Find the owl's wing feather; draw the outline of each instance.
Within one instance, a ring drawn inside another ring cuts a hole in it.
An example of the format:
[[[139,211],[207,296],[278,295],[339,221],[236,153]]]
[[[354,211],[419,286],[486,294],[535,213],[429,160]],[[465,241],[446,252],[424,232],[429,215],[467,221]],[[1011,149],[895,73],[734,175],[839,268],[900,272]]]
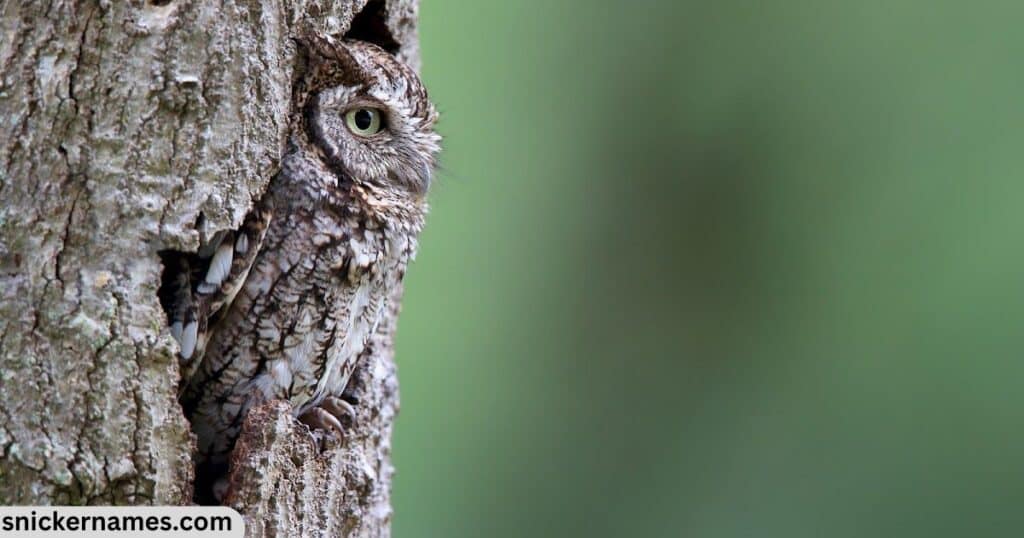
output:
[[[271,210],[261,205],[249,213],[239,230],[219,232],[196,253],[182,254],[164,259],[165,271],[160,296],[168,315],[171,334],[180,344],[179,357],[182,368],[182,381],[187,382],[201,361],[211,333],[243,285],[263,244],[271,218]]]

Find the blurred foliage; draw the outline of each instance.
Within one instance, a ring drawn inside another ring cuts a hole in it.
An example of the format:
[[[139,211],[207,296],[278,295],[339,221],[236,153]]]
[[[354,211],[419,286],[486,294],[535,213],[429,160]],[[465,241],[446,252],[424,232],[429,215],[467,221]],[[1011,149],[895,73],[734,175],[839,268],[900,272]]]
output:
[[[1024,180],[1019,173],[1024,135],[1021,3],[898,1],[667,2],[643,1],[464,2],[424,0],[420,10],[425,79],[442,111],[446,151],[418,261],[410,269],[398,344],[403,406],[394,440],[396,537],[730,537],[1001,536],[1021,531],[1024,493],[1024,360],[1024,248]]]

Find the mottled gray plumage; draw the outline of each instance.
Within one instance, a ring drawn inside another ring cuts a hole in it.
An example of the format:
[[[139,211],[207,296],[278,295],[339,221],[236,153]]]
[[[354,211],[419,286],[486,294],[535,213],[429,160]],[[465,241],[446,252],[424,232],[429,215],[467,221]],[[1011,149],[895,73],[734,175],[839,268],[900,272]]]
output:
[[[415,251],[427,207],[425,199],[440,140],[433,130],[437,115],[415,73],[376,45],[355,41],[338,42],[318,38],[299,43],[306,59],[295,89],[296,113],[286,155],[268,190],[240,229],[211,238],[199,253],[175,258],[161,293],[175,337],[182,343],[183,403],[198,439],[200,475],[225,464],[248,408],[260,400],[279,399],[290,402],[296,415],[319,427],[338,424],[334,417],[348,405],[330,397],[340,395],[385,310],[392,291],[400,282]],[[381,132],[364,137],[346,119],[346,114],[359,109],[380,110]]]

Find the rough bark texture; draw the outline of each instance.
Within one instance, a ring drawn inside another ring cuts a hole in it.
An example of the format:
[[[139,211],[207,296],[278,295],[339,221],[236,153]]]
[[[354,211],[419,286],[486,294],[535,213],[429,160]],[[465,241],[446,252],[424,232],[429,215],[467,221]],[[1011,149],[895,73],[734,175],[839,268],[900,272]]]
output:
[[[176,399],[178,375],[174,344],[157,298],[161,269],[158,250],[195,250],[201,234],[237,227],[276,170],[288,131],[296,32],[316,31],[335,36],[347,33],[376,42],[417,66],[414,0],[276,0],[14,1],[0,3],[0,504],[182,504],[191,501],[191,434]],[[231,501],[262,534],[290,534],[321,529],[330,534],[388,535],[391,423],[398,403],[391,351],[394,316],[381,329],[361,375],[359,423],[345,444],[320,454],[279,405],[259,408],[247,422],[239,452]]]

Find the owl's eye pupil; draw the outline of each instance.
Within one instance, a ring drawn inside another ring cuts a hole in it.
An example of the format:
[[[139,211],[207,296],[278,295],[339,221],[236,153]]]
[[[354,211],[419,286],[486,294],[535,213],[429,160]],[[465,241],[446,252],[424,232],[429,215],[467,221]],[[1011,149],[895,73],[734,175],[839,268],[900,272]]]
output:
[[[352,108],[344,114],[344,120],[349,131],[353,134],[360,137],[371,137],[381,131],[384,126],[382,114],[381,110],[374,108],[364,108]]]
[[[373,121],[373,117],[369,110],[365,109],[360,109],[356,111],[354,118],[354,122],[357,127],[361,130],[367,130],[371,125]]]

